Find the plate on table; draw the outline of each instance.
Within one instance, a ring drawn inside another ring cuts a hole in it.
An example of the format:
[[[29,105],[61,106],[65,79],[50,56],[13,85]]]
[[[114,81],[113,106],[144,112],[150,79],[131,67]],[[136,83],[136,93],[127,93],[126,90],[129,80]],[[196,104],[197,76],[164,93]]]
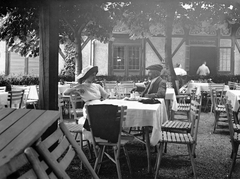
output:
[[[141,97],[136,98],[132,98],[126,97],[122,99],[125,99],[123,100],[132,101],[138,101],[142,99]]]

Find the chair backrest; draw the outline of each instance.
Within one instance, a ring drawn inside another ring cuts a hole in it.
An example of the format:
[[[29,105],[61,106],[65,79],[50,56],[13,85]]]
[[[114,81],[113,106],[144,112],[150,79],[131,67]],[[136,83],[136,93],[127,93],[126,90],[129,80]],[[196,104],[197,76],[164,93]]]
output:
[[[75,121],[76,120],[80,117],[77,115],[77,105],[78,103],[82,103],[83,105],[84,102],[81,97],[81,96],[74,94],[70,94],[70,100],[71,104],[74,117]],[[81,115],[82,117],[82,114]]]
[[[104,81],[103,86],[104,84],[104,88],[107,92],[111,92],[112,90],[116,90],[118,86],[118,85],[117,81]]]
[[[230,101],[226,99],[226,104],[225,102],[227,116],[229,125],[230,136],[231,144],[234,145],[233,140],[234,142],[234,131],[233,120],[234,116],[233,118],[233,112],[232,108],[231,101]],[[235,149],[235,146],[233,146],[232,149]]]
[[[0,86],[0,92],[5,92],[6,90],[6,86]]]
[[[87,105],[86,107],[87,117],[92,135],[93,145],[94,145],[94,149],[96,149],[96,146],[95,137],[98,137],[112,143],[114,143],[120,147],[121,137],[122,126],[122,122],[125,121],[126,117],[126,113],[127,107],[125,106],[119,106],[108,104],[101,104],[99,105]]]
[[[12,108],[17,108],[17,109],[21,108],[22,102],[23,102],[24,90],[21,90],[17,91],[9,91],[8,99],[9,103],[9,107]]]
[[[135,83],[132,81],[122,81],[118,86],[118,93],[125,95],[126,95],[130,94],[134,87],[135,87]]]
[[[224,97],[218,96],[217,95],[217,90],[216,89],[212,89],[211,93],[211,97],[212,105],[214,112],[215,112],[216,107],[219,105],[224,105]]]
[[[191,134],[192,135],[194,140],[197,141],[198,128],[200,119],[201,108],[200,107],[200,103],[195,100],[191,100],[190,115],[192,123]]]
[[[236,82],[228,81],[228,85],[230,90],[234,90],[236,87]]]
[[[94,179],[98,179],[99,178],[96,174],[81,148],[75,140],[65,125],[63,121],[59,122],[59,126],[53,133],[43,140],[39,140],[36,144],[35,146],[36,150],[46,163],[54,172],[58,178],[70,179],[69,175],[66,172],[67,167],[70,165],[76,154],[78,158],[82,161],[85,167]]]
[[[44,167],[44,163],[46,167],[46,165],[45,163],[40,161],[37,153],[33,148],[29,147],[25,149],[24,153],[22,153],[12,159],[11,160],[11,161],[4,165],[0,167],[0,175],[2,179],[12,179],[10,178],[19,179],[27,178],[34,179],[45,179],[49,178]],[[21,172],[17,172],[20,170],[21,170]],[[52,179],[55,177],[51,177]]]
[[[240,85],[236,85],[235,88],[235,90],[240,90]]]
[[[60,114],[60,121],[63,121],[63,113],[64,101],[61,94],[58,94],[58,107]]]

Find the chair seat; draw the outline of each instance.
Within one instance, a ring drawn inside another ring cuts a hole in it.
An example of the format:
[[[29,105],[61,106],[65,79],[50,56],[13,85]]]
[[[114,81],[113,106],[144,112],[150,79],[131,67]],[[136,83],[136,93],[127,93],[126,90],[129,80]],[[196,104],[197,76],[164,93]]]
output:
[[[193,138],[190,133],[186,133],[186,134],[182,133],[178,133],[163,131],[161,132],[160,133],[160,138],[159,142],[163,143],[164,142],[173,143],[190,144],[194,144],[195,142]]]
[[[114,146],[116,145],[116,143],[112,143],[104,139],[98,138],[100,137],[95,137],[95,139],[98,145],[101,145]],[[134,138],[134,136],[126,135],[122,135],[121,138],[121,145],[124,145],[129,142],[133,140]]]
[[[226,112],[226,108],[221,106],[220,104],[219,106],[215,107],[215,110],[218,112]]]
[[[83,116],[83,109],[81,108],[77,108],[75,111],[77,116],[79,117]],[[74,114],[74,110],[72,109],[70,109],[70,113],[73,114]]]
[[[82,133],[83,129],[83,125],[82,124],[70,123],[65,123],[66,126],[70,132],[75,133]]]
[[[32,104],[30,103],[37,103],[39,101],[36,99],[29,99],[25,102]]]
[[[188,132],[191,130],[192,123],[188,122],[176,121],[166,121],[166,122],[162,124],[162,129],[165,130],[175,130],[173,129],[177,130],[175,129],[180,130],[184,130]]]

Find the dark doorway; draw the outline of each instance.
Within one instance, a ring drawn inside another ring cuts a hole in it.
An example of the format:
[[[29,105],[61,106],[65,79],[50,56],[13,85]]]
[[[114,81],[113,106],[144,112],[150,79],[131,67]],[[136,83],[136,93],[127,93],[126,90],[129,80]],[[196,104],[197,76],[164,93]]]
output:
[[[207,66],[209,67],[210,71],[210,75],[216,75],[217,73],[217,48],[215,47],[209,47],[194,46],[190,47],[190,64],[189,75],[196,75],[197,70],[200,65],[205,61],[207,62]]]

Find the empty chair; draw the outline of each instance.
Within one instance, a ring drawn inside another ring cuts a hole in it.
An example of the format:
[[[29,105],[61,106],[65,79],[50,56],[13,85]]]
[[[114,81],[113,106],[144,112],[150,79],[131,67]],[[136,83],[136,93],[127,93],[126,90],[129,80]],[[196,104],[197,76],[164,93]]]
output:
[[[75,156],[76,155],[83,163],[85,167],[94,179],[98,179],[98,177],[90,164],[87,159],[79,145],[78,145],[65,125],[63,121],[59,121],[59,126],[53,133],[43,140],[39,140],[34,146],[39,155],[41,156],[46,163],[54,172],[58,179],[59,178],[70,179],[69,175],[66,172],[67,167],[70,165]]]
[[[127,151],[124,146],[128,142],[134,139],[132,136],[124,135],[121,134],[123,121],[125,120],[127,107],[125,106],[120,106],[101,104],[103,105],[90,105],[86,106],[87,112],[87,117],[92,135],[92,139],[94,152],[96,156],[96,162],[95,160],[94,170],[98,173],[103,162],[102,160],[104,155],[116,164],[117,171],[118,177],[120,179],[122,178],[119,160],[120,156],[120,151],[121,147],[122,147],[126,156],[127,161],[131,175],[131,169],[130,162]],[[109,150],[105,150],[107,146],[113,149],[113,157],[110,155]]]
[[[158,148],[158,152],[156,162],[156,164],[155,179],[157,179],[159,172],[160,165],[162,157],[163,151],[163,147],[165,143],[170,143],[187,145],[189,155],[192,166],[193,174],[194,174],[194,178],[196,178],[195,160],[193,156],[195,152],[195,148],[197,143],[197,136],[199,123],[200,117],[200,104],[196,101],[195,100],[193,105],[191,105],[191,113],[192,125],[192,129],[191,133],[182,133],[165,131],[161,131],[160,134],[160,138]]]
[[[230,90],[234,90],[236,87],[236,82],[228,81],[228,85]]]
[[[236,163],[237,156],[238,154],[238,150],[240,142],[240,138],[239,135],[240,135],[239,131],[234,130],[233,116],[233,112],[232,107],[230,101],[226,101],[226,110],[228,119],[230,134],[230,139],[232,147],[232,151],[231,156],[232,161],[230,169],[228,176],[228,178],[231,178],[232,176],[232,172]]]
[[[0,86],[0,92],[5,92],[6,90],[6,86]]]
[[[11,108],[13,108],[20,109],[23,101],[24,91],[25,90],[21,90],[17,91],[9,91],[8,100],[10,109]]]
[[[35,150],[30,147],[28,147],[25,151],[12,159],[11,160],[11,161],[4,165],[0,167],[0,175],[2,179],[8,179],[6,178],[13,179],[21,179],[25,178],[34,179],[45,179],[49,178],[41,163]],[[21,170],[21,172],[18,171]]]

